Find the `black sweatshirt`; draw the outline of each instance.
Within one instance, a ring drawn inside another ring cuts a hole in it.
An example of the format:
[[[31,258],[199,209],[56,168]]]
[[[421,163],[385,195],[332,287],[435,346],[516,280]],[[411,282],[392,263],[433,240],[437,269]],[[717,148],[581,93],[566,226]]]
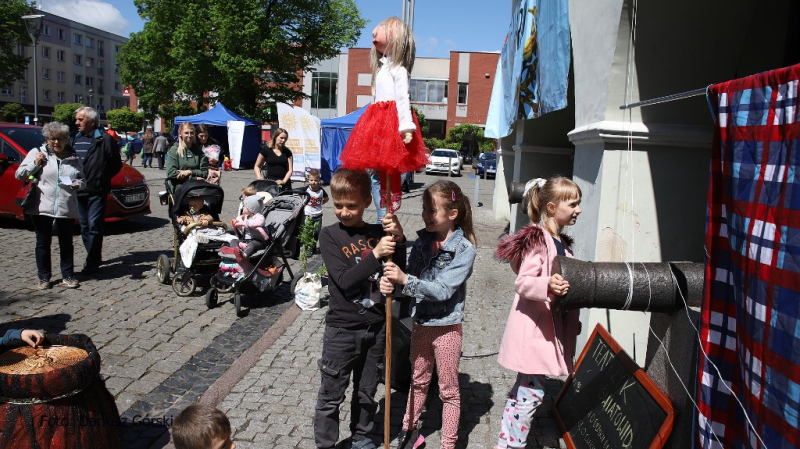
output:
[[[385,234],[380,224],[366,224],[362,227],[347,227],[338,222],[322,229],[319,240],[321,255],[326,265],[330,282],[329,287],[330,298],[328,311],[326,315],[326,323],[331,326],[349,328],[375,323],[385,319],[384,303],[379,290],[379,277],[382,265],[374,256],[373,248]],[[398,243],[392,259],[403,271],[406,266],[406,243]]]

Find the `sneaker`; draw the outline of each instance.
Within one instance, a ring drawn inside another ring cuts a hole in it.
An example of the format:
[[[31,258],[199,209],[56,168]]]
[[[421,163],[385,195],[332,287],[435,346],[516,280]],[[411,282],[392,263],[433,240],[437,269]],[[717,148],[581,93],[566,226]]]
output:
[[[38,282],[37,286],[38,290],[50,289],[51,287],[51,282],[48,280],[41,280],[41,278]]]
[[[79,287],[79,281],[73,277],[69,277],[71,278],[65,278],[63,279],[61,284],[60,285],[66,288],[75,288]]]
[[[238,251],[238,247],[234,248],[229,246],[222,246],[220,249],[219,254],[221,257],[229,259],[235,259]]]
[[[397,440],[398,442],[397,449],[415,449],[421,447],[424,443],[424,437],[420,435],[418,429],[415,429],[411,431],[402,430],[398,435]]]
[[[352,437],[350,447],[352,449],[378,449],[374,442],[370,439],[365,437],[361,437],[360,439],[355,439],[358,437]]]

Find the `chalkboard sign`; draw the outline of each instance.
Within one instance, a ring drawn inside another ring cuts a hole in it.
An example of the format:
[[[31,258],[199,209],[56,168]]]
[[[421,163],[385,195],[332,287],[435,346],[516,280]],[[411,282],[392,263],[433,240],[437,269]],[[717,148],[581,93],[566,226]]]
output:
[[[578,360],[574,372],[567,380],[555,402],[554,408],[556,419],[562,431],[564,440],[569,448],[590,449],[637,449],[646,448],[657,449],[662,447],[671,431],[674,418],[672,404],[637,364],[627,355],[602,326],[598,324]]]

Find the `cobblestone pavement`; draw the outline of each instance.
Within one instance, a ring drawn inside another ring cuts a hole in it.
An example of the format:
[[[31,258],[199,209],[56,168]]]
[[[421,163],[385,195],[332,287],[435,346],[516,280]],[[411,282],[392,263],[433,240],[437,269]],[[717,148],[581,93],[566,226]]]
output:
[[[220,306],[207,310],[200,289],[197,295],[180,299],[169,285],[160,285],[154,275],[157,255],[172,252],[172,233],[165,207],[158,204],[158,191],[163,189],[164,172],[156,169],[140,169],[149,181],[152,215],[108,226],[103,255],[105,263],[102,270],[91,279],[81,279],[80,289],[35,290],[34,234],[16,222],[0,221],[0,236],[6,243],[1,253],[5,277],[0,277],[0,331],[10,328],[42,328],[51,333],[83,333],[92,338],[102,357],[101,373],[126,423],[123,428],[124,448],[164,447],[167,443],[166,427],[181,408],[202,399],[208,403],[209,387],[229,369],[281,316],[292,318],[293,307],[286,283],[267,299],[245,299],[249,314],[238,319],[229,295],[220,295]],[[231,417],[237,447],[271,448],[313,447],[312,417],[319,380],[316,362],[320,352],[325,308],[315,312],[303,312],[265,352],[255,359],[255,365],[230,389],[211,399]],[[513,382],[514,374],[499,367],[495,357],[513,293],[513,272],[492,258],[497,239],[503,232],[505,223],[494,220],[491,209],[493,181],[481,181],[480,200],[485,206],[473,209],[479,241],[479,252],[470,284],[461,368],[462,415],[459,447],[493,447],[506,391]],[[420,217],[422,188],[440,177],[417,175],[415,188],[405,198],[399,217],[410,239],[422,226]],[[528,448],[559,447],[558,432],[547,402],[541,409]],[[252,179],[252,171],[223,172],[226,199],[221,217],[225,220],[235,215],[240,190]],[[441,406],[433,388],[422,423],[429,447],[438,447]],[[405,393],[392,394],[392,436],[397,432],[405,406]],[[79,236],[74,236],[75,259],[78,270],[86,256]],[[455,179],[473,200],[474,180],[467,175]],[[58,270],[58,244],[53,242],[54,281],[61,282]],[[325,208],[324,226],[335,222],[330,202]],[[560,387],[560,381],[553,379],[547,389],[554,397]],[[365,217],[369,222],[376,218],[371,207]],[[296,274],[300,271],[298,262],[290,261]],[[349,421],[346,405],[341,420]],[[383,386],[376,397],[383,403]],[[382,410],[377,432],[382,433]],[[342,438],[347,437],[346,424],[342,426]],[[382,442],[382,434],[375,435],[374,441]]]

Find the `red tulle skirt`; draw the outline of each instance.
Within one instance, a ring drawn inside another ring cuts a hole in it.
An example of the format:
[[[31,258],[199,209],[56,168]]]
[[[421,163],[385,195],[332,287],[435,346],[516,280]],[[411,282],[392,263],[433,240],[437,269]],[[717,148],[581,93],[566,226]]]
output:
[[[373,103],[369,106],[353,128],[340,158],[343,167],[351,169],[375,169],[386,173],[399,174],[418,170],[426,165],[429,160],[428,153],[421,135],[416,115],[412,111],[412,115],[416,128],[412,135],[412,141],[408,144],[404,144],[399,133],[399,121],[394,101]]]

